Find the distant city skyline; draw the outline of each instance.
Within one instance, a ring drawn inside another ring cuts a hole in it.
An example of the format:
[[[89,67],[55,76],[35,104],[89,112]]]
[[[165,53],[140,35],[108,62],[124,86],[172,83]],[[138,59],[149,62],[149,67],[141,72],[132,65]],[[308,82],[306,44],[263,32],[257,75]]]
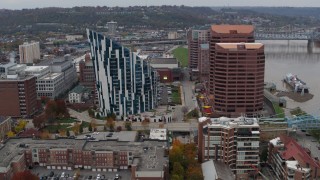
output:
[[[95,0],[89,0],[91,1],[83,0],[57,0],[53,1],[49,0],[1,0],[1,4],[0,9],[4,8],[7,9],[42,8],[43,7],[63,7],[86,6],[107,6],[111,7],[118,6],[122,7],[133,6],[148,6],[157,5],[155,6],[164,5],[175,5],[198,6],[208,6],[212,7],[219,6],[258,6],[281,7],[285,6],[292,7],[320,7],[320,0],[307,0],[303,1],[299,0],[292,0],[288,1],[284,0],[244,0],[246,1],[232,0],[223,1],[219,0],[200,0],[196,1],[192,0],[164,0],[160,1],[156,0],[119,0],[115,1]]]

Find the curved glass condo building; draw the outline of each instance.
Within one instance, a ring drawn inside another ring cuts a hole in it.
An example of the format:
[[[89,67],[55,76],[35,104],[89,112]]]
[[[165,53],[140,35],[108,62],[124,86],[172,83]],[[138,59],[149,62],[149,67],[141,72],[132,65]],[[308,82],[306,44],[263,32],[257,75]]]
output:
[[[157,104],[157,86],[158,80],[157,72],[146,62],[141,59],[133,52],[101,34],[87,29],[88,40],[89,40],[91,51],[91,57],[93,62],[96,80],[96,84],[100,110],[102,117],[112,113],[115,113],[118,117],[141,113],[155,108]]]

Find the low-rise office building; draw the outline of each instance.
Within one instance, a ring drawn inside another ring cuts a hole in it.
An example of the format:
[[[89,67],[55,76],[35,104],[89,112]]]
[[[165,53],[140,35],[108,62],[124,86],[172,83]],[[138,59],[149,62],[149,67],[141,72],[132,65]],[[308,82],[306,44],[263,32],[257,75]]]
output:
[[[0,115],[17,117],[28,116],[32,115],[36,112],[37,108],[36,98],[36,77],[28,75],[23,74],[7,75],[1,75],[0,84]]]
[[[11,75],[7,77],[22,76],[28,76],[36,78],[36,91],[37,98],[46,97],[55,98],[69,90],[77,81],[77,75],[76,70],[72,63],[70,56],[64,56],[66,57],[49,60],[45,60],[35,66],[27,66],[24,64],[14,64],[9,66],[3,67],[3,74],[2,78],[3,80],[6,74]]]
[[[153,58],[149,60],[150,64],[150,66],[154,68],[158,73],[159,77],[159,81],[162,83],[170,83],[176,81],[181,81],[182,77],[182,72],[180,66],[179,68],[179,63],[176,58]]]
[[[75,168],[81,168],[91,170],[97,172],[115,172],[123,170],[131,171],[131,180],[144,179],[151,179],[162,180],[167,179],[168,163],[168,158],[166,152],[166,142],[152,140],[154,141],[135,142],[136,132],[131,131],[129,132],[122,131],[117,133],[100,132],[99,134],[83,136],[76,139],[37,140],[29,138],[17,139],[9,139],[0,150],[0,179],[9,180],[12,176],[14,172],[20,171],[27,167],[34,167],[41,166],[50,169],[72,170]],[[18,161],[20,165],[15,165],[18,157],[21,157],[21,161]],[[90,139],[94,137],[94,140]]]
[[[85,101],[83,100],[87,100],[89,97],[90,92],[83,86],[79,85],[77,86],[70,91],[68,97],[70,98],[68,98],[70,103],[81,103]]]

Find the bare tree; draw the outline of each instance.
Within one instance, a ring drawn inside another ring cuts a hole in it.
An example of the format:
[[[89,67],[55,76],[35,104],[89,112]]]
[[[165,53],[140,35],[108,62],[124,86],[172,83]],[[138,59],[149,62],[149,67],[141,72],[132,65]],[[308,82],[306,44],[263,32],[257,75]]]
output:
[[[181,109],[181,111],[185,116],[188,111],[188,107],[187,106],[183,106]]]

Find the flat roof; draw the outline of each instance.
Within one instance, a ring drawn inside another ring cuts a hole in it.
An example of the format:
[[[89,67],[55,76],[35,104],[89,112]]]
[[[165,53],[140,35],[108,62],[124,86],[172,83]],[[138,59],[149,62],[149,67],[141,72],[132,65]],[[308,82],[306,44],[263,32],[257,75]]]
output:
[[[218,176],[214,165],[213,160],[210,160],[201,164],[202,171],[204,178],[204,180],[213,180],[217,179]]]
[[[153,64],[178,64],[178,62],[176,58],[154,58],[150,60],[150,63]]]
[[[57,78],[64,73],[50,73],[48,74],[47,74],[44,76],[38,79],[39,80],[53,80]]]
[[[150,129],[150,134],[149,138],[151,139],[166,140],[167,138],[167,129],[162,128],[160,129]]]
[[[110,141],[127,142],[133,142],[135,141],[137,136],[137,132],[135,131],[122,131],[118,132],[97,132],[85,134],[78,136],[77,135],[77,139],[87,139],[87,137],[94,137],[95,139],[95,141],[99,141],[106,140]]]
[[[27,66],[25,70],[27,72],[39,72],[45,69],[49,68],[49,66]]]
[[[204,122],[208,120],[209,120],[206,126],[207,127],[215,127],[219,126],[228,127],[254,127],[259,127],[258,120],[255,118],[240,117],[236,118],[230,118],[226,117],[214,118],[201,117],[197,120],[200,122]],[[257,132],[255,131],[253,132],[257,134]]]
[[[233,32],[231,31],[236,31],[236,33],[253,33],[254,31],[254,27],[251,25],[212,25],[211,28],[212,31],[216,33],[224,34],[228,34]]]
[[[222,48],[227,49],[242,50],[246,49],[244,50],[251,49],[259,49],[265,46],[261,43],[216,43],[216,46],[220,46]]]
[[[31,138],[21,138],[19,139],[11,139],[6,142],[4,146],[0,147],[0,167],[7,167],[11,161],[13,161],[15,157],[19,154],[24,153],[22,152],[26,149],[25,148],[21,148],[18,146],[22,143],[29,146],[28,149],[36,148],[63,149],[72,149],[76,148],[78,149],[82,149],[85,144],[86,140],[73,140],[67,139],[47,140],[34,140]]]

